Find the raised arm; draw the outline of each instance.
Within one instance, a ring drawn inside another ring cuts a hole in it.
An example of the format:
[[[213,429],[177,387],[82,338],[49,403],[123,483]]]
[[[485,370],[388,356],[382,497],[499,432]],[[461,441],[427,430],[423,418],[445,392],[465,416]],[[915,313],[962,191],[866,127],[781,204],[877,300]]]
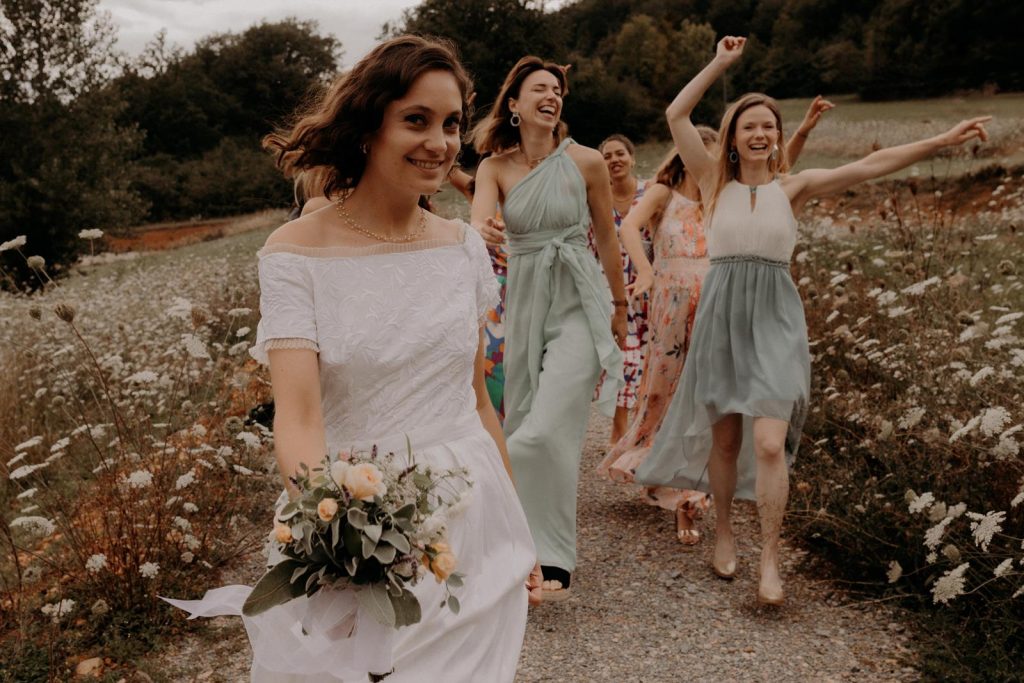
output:
[[[741,56],[746,39],[742,37],[726,36],[719,41],[714,59],[691,80],[679,93],[666,110],[666,115],[673,140],[688,171],[694,175],[699,184],[703,184],[710,176],[714,167],[714,161],[704,144],[690,117],[693,111],[711,85]]]
[[[825,112],[835,107],[833,103],[818,95],[811,102],[803,120],[798,128],[790,138],[786,146],[786,157],[790,168],[794,167],[802,151],[811,131],[815,128],[821,117]]]
[[[275,405],[274,428],[275,453],[279,469],[290,495],[297,491],[287,478],[298,472],[302,463],[311,469],[319,466],[327,451],[322,417],[319,370],[317,353],[309,349],[277,349],[268,351],[273,396]]]
[[[636,206],[632,208],[623,221],[620,230],[620,239],[637,271],[635,281],[629,288],[629,294],[634,297],[639,297],[653,285],[653,268],[643,247],[640,230],[644,225],[648,225],[653,236],[656,226],[650,224],[654,216],[666,206],[672,191],[664,185],[652,182]]]
[[[471,224],[480,234],[490,247],[500,246],[504,240],[504,225],[502,221],[496,218],[499,190],[497,175],[496,160],[492,157],[488,157],[481,162],[477,170],[475,181],[475,192],[473,196],[471,212]]]
[[[859,160],[833,169],[810,169],[790,176],[784,188],[796,213],[809,199],[844,190],[858,183],[886,175],[929,157],[945,147],[957,146],[973,139],[984,141],[988,139],[984,124],[992,119],[990,115],[962,121],[947,132],[933,137],[902,145],[878,150]]]
[[[451,172],[448,179],[451,185],[461,193],[466,198],[468,202],[472,203],[475,189],[473,177],[460,168],[454,167]]]

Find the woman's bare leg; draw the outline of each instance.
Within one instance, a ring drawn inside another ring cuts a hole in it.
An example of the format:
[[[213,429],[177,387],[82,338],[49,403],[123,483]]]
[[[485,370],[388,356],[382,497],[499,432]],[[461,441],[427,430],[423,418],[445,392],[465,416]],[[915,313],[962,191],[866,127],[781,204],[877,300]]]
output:
[[[716,513],[716,533],[713,561],[713,568],[718,575],[728,578],[734,574],[736,566],[736,543],[731,524],[731,507],[737,480],[737,460],[742,440],[742,416],[734,414],[722,418],[712,426],[712,447],[708,467],[709,481]]]
[[[782,524],[788,499],[789,485],[788,470],[785,459],[785,442],[788,429],[788,421],[763,417],[753,419],[754,446],[757,463],[756,497],[762,535],[759,595],[760,601],[772,604],[782,603],[783,595],[782,581],[779,571],[779,546]]]

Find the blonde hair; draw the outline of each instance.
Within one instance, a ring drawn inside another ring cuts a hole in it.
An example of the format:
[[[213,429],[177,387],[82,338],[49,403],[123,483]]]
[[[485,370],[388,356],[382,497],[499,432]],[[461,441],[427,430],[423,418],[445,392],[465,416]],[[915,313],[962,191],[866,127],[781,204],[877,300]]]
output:
[[[469,138],[478,154],[490,153],[497,154],[517,146],[520,142],[519,129],[511,124],[511,111],[509,107],[509,99],[518,99],[524,82],[528,76],[537,71],[547,71],[555,77],[559,84],[562,98],[568,96],[569,88],[565,67],[551,62],[547,62],[535,56],[527,56],[520,59],[508,73],[496,99],[489,112],[473,129]],[[567,135],[568,127],[563,121],[559,121],[554,130],[554,137],[557,145]]]
[[[768,168],[774,175],[784,171],[789,166],[786,156],[785,136],[783,130],[781,112],[775,99],[763,93],[747,93],[731,104],[724,114],[719,131],[719,153],[716,165],[716,176],[712,191],[704,202],[706,215],[711,216],[718,197],[723,187],[738,175],[739,161],[733,162],[728,159],[734,147],[736,123],[740,115],[751,107],[766,106],[774,116],[779,135],[777,142],[777,154],[768,160]]]
[[[318,197],[327,197],[325,189],[330,182],[334,174],[334,169],[326,166],[318,166],[298,170],[294,174],[294,191],[295,205],[301,208],[309,200]]]

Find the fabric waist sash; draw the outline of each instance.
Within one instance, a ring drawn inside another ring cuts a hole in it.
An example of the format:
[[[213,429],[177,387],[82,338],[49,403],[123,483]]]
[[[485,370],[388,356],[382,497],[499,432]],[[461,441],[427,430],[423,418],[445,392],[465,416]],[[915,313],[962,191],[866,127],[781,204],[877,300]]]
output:
[[[611,336],[611,304],[608,291],[601,281],[600,271],[588,247],[587,232],[589,221],[589,214],[585,220],[566,228],[554,230],[538,230],[525,233],[508,233],[510,260],[528,255],[535,258],[532,282],[518,282],[515,290],[510,288],[509,297],[515,297],[519,288],[527,287],[531,290],[529,309],[526,313],[528,322],[525,336],[530,379],[530,389],[516,409],[528,412],[538,387],[545,341],[543,337],[544,323],[552,304],[551,280],[550,273],[557,259],[567,267],[576,286],[595,346],[600,364],[606,375],[597,402],[598,408],[608,416],[614,413],[617,393],[625,383],[622,369],[623,355]],[[507,311],[513,307],[507,304]]]
[[[757,255],[729,255],[710,258],[710,263],[714,265],[732,263],[747,262],[758,263],[764,265],[788,269],[791,264],[787,261],[783,261],[771,259]]]
[[[405,432],[395,433],[369,438],[347,439],[331,439],[332,453],[335,449],[369,451],[375,444],[379,452],[393,452],[397,454],[404,454],[410,444],[414,453],[447,442],[454,441],[486,432],[476,411],[471,411],[451,420],[443,420],[411,429]]]

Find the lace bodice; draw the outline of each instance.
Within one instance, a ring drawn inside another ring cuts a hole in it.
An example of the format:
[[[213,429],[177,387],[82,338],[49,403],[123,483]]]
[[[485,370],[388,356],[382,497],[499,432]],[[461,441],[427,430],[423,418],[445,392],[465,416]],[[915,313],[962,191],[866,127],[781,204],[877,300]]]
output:
[[[475,409],[476,399],[472,384],[481,321],[487,310],[497,304],[498,288],[484,243],[475,231],[463,225],[461,241],[434,240],[402,245],[384,245],[362,248],[305,248],[292,245],[271,245],[259,253],[261,319],[252,356],[266,364],[268,348],[303,347],[318,350],[322,407],[327,443],[331,449],[343,449],[357,443],[457,418]]]

